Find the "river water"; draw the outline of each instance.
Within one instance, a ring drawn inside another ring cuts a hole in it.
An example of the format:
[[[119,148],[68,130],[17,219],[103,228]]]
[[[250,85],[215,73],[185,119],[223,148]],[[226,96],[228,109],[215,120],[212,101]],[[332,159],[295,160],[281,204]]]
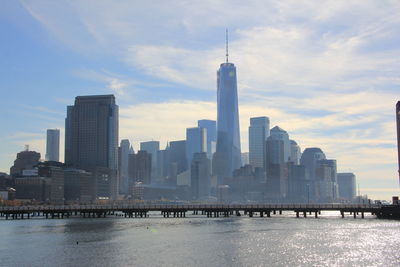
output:
[[[364,219],[359,218],[355,219],[349,215],[342,220],[338,212],[323,212],[319,218],[296,218],[294,213],[286,213],[268,218],[252,217],[209,218],[199,215],[191,215],[185,218],[162,218],[158,215],[153,214],[148,218],[131,218],[113,217],[93,219],[85,218],[56,219],[0,220],[0,266],[400,266],[400,221],[390,220],[379,220],[369,216]]]

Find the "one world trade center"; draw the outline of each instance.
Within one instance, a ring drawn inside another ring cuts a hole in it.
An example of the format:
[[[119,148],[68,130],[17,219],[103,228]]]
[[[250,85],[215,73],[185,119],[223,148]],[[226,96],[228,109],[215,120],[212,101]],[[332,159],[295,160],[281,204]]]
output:
[[[213,161],[213,172],[218,178],[218,184],[224,183],[224,177],[232,177],[232,171],[241,167],[241,159],[240,136],[239,123],[238,102],[237,85],[236,68],[234,64],[228,62],[228,39],[226,39],[226,62],[221,64],[217,74],[217,146]]]

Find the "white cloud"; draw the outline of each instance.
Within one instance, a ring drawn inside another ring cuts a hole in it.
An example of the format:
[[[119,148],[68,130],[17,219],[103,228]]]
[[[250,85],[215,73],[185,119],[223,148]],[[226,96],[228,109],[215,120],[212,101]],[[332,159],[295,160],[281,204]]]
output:
[[[216,70],[224,58],[224,28],[230,28],[230,58],[238,70],[241,134],[243,151],[247,151],[247,129],[249,117],[268,115],[273,125],[279,124],[303,147],[320,146],[329,157],[336,157],[343,168],[353,168],[361,180],[381,176],[390,177],[394,161],[394,105],[398,97],[399,78],[400,6],[399,1],[246,1],[222,1],[168,1],[168,9],[165,2],[125,2],[116,4],[112,1],[80,1],[74,2],[22,1],[24,7],[61,43],[89,58],[107,55],[115,58],[118,63],[130,69],[136,79],[102,70],[83,70],[82,77],[99,81],[125,99],[135,95],[136,90],[126,90],[146,82],[139,78],[144,76],[163,81],[170,86],[186,87],[188,93],[216,89]],[[196,125],[197,118],[215,118],[216,103],[195,100],[169,101],[152,99],[150,103],[126,106],[121,106],[121,138],[129,138],[136,143],[154,138],[163,142],[185,138],[185,128]],[[371,165],[379,171],[373,173]]]

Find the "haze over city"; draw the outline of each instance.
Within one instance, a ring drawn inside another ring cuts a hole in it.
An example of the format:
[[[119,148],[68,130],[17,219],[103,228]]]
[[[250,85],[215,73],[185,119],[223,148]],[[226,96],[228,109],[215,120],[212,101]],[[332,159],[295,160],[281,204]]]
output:
[[[4,1],[0,10],[0,30],[3,37],[0,86],[3,94],[1,125],[0,171],[8,173],[17,153],[23,150],[25,144],[29,144],[31,149],[45,155],[46,128],[61,128],[61,162],[64,154],[64,120],[66,116],[66,106],[73,103],[75,96],[84,95],[114,94],[120,108],[119,139],[130,139],[136,152],[141,141],[159,140],[164,148],[167,141],[185,139],[185,128],[197,126],[197,119],[216,119],[216,70],[225,60],[225,27],[230,29],[230,60],[237,66],[240,131],[242,152],[248,151],[248,129],[250,117],[269,116],[272,127],[279,124],[304,149],[308,147],[320,147],[328,157],[338,161],[338,172],[355,172],[361,193],[376,199],[387,199],[398,193],[398,183],[396,150],[395,105],[399,97],[398,89],[399,49],[400,4],[396,1],[330,1],[312,4],[308,1],[282,2],[255,1],[245,5],[239,1],[201,2],[170,1],[168,7],[159,8],[157,3],[150,4],[126,2],[117,6],[110,1],[92,6],[89,1],[70,2],[22,1]]]

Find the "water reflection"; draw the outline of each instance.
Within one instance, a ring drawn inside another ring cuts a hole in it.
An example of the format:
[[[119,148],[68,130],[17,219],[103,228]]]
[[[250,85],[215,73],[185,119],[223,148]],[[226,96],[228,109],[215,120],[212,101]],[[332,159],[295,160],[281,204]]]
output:
[[[0,221],[0,253],[2,257],[1,265],[8,266],[278,266],[299,265],[308,266],[312,265],[325,266],[340,265],[399,266],[400,258],[397,248],[400,241],[400,222],[371,219],[360,219],[327,217],[300,219],[288,216],[265,218],[253,217],[208,218],[202,217],[174,218],[167,219],[154,217],[135,219],[116,218],[49,220]]]

